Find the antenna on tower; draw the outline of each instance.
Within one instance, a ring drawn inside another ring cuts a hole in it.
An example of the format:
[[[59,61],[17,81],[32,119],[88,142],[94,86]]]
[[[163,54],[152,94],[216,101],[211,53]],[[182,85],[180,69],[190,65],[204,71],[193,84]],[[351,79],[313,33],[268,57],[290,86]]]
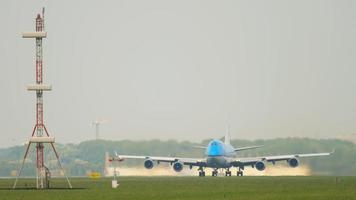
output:
[[[45,12],[45,7],[42,7],[42,29],[44,32],[45,28],[45,14],[44,16]]]

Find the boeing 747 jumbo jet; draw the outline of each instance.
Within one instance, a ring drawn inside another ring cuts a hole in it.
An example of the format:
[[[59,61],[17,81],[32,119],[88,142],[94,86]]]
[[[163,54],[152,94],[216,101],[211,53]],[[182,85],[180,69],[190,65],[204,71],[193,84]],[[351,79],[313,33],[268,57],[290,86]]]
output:
[[[297,167],[299,164],[299,158],[331,155],[334,152],[324,153],[299,154],[253,157],[245,157],[239,158],[236,154],[237,152],[250,149],[259,148],[263,146],[254,146],[235,148],[230,144],[230,138],[228,132],[225,137],[224,142],[220,140],[216,139],[209,142],[208,146],[199,146],[196,148],[201,148],[206,150],[206,158],[191,158],[169,157],[144,156],[124,155],[118,155],[116,152],[116,159],[122,160],[125,159],[144,159],[144,167],[151,170],[155,164],[159,164],[161,162],[167,162],[171,164],[174,171],[178,172],[182,171],[184,165],[188,165],[191,170],[193,166],[198,166],[199,176],[205,176],[204,168],[213,168],[212,176],[217,176],[218,172],[218,169],[225,169],[225,176],[231,176],[230,168],[234,167],[238,168],[237,176],[243,176],[243,171],[246,166],[250,166],[260,171],[266,170],[266,163],[270,162],[274,164],[277,161],[287,161],[290,167]]]

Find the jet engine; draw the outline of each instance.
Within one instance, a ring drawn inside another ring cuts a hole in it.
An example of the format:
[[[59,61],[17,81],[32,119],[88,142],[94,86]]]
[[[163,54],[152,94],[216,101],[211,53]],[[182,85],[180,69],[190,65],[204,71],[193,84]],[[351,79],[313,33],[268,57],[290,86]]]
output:
[[[299,164],[299,162],[297,158],[292,158],[288,160],[287,161],[289,165],[289,166],[294,168],[298,166]]]
[[[173,168],[175,172],[179,172],[182,171],[183,167],[183,164],[181,162],[177,161],[175,163],[174,161]]]
[[[154,165],[154,162],[150,159],[146,159],[144,162],[144,167],[147,169],[152,169]]]
[[[259,161],[255,163],[255,166],[257,170],[261,171],[265,170],[265,163],[261,161]]]

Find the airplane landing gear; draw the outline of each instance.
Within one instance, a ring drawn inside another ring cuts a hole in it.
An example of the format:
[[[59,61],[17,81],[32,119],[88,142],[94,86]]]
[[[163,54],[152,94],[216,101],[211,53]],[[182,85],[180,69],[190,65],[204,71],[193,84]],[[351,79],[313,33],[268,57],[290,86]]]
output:
[[[215,169],[212,171],[212,176],[215,177],[213,176],[217,177],[218,173],[217,169]]]
[[[199,177],[204,177],[205,175],[205,171],[199,171]]]
[[[199,167],[198,172],[199,170],[199,177],[204,177],[205,176],[205,172],[202,167]]]
[[[237,176],[243,176],[243,172],[240,167],[239,170],[237,172]]]
[[[225,174],[225,176],[231,176],[231,171],[228,169],[226,169]]]

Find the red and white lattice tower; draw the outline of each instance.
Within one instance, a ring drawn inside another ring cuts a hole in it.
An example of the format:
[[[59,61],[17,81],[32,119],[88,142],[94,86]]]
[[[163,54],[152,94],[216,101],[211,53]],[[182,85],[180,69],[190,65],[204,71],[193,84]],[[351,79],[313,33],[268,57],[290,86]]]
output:
[[[44,159],[44,148],[45,144],[50,144],[54,152],[58,162],[58,164],[67,181],[69,188],[72,188],[71,184],[68,178],[65,174],[59,159],[59,155],[54,145],[55,141],[54,137],[50,137],[45,125],[44,126],[43,107],[43,91],[51,91],[52,87],[49,85],[43,84],[43,56],[42,39],[46,38],[47,34],[44,28],[44,7],[41,14],[37,14],[36,21],[36,32],[26,32],[22,34],[22,38],[35,38],[36,42],[36,84],[30,85],[27,86],[27,90],[36,92],[36,123],[33,130],[32,135],[26,148],[25,154],[19,171],[14,184],[13,188],[16,188],[17,181],[21,174],[26,158],[28,155],[31,144],[36,144],[36,185],[37,189],[42,189],[49,188],[50,170],[45,166]]]

